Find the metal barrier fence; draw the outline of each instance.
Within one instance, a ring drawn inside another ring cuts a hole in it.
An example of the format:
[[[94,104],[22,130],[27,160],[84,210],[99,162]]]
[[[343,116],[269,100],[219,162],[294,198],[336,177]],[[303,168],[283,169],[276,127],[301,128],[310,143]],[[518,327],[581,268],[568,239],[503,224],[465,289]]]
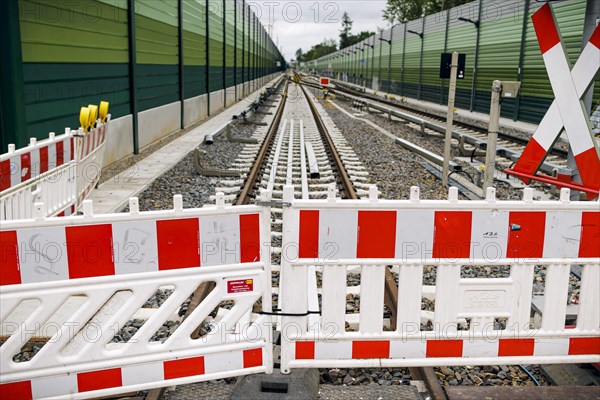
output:
[[[175,196],[173,211],[139,212],[137,199],[130,199],[130,213],[93,215],[91,200],[84,201],[83,215],[60,218],[43,218],[43,205],[37,203],[35,220],[6,222],[2,231],[2,273],[0,277],[0,316],[5,341],[0,348],[0,392],[4,398],[89,398],[145,389],[255,373],[271,373],[273,364],[272,355],[270,317],[251,313],[271,310],[271,277],[269,248],[262,248],[261,244],[270,242],[270,208],[254,206],[224,206],[224,196],[219,194],[216,206],[199,209],[183,209],[181,196]],[[177,313],[199,286],[213,282],[214,288],[185,319]],[[154,309],[143,308],[144,304],[162,290],[167,298]],[[145,320],[133,334],[128,321]],[[161,329],[170,331],[168,337],[156,337]],[[220,307],[230,308],[224,315],[213,312]],[[33,342],[39,351],[30,351]]]
[[[371,190],[369,200],[336,200],[335,193],[326,200],[295,200],[292,186],[284,188],[284,203],[291,203],[284,210],[282,256],[282,372],[289,372],[291,368],[324,367],[384,367],[529,363],[598,362],[600,358],[600,295],[596,287],[600,278],[600,214],[598,202],[570,202],[568,189],[562,189],[560,201],[533,201],[531,190],[525,189],[523,201],[496,201],[494,188],[489,190],[485,201],[458,201],[458,191],[452,187],[447,201],[419,200],[418,188],[412,187],[410,200],[378,200],[376,187]],[[392,330],[384,329],[384,293],[385,271],[388,265],[396,266],[398,273],[397,326]],[[583,265],[578,315],[575,329],[564,328],[571,263]],[[351,268],[360,270],[360,312],[357,330],[347,329],[346,301],[347,273]],[[437,266],[432,328],[422,326],[423,269],[428,265]],[[546,267],[543,314],[541,326],[532,326],[530,318],[535,266]],[[489,266],[510,266],[509,276],[500,278],[461,278],[461,267],[483,268]],[[322,282],[319,288],[317,272],[321,272]]]

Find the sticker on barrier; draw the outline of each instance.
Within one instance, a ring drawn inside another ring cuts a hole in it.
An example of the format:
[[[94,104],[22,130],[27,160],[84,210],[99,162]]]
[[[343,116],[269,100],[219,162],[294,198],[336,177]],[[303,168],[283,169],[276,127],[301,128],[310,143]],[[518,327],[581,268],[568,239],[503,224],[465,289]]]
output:
[[[270,209],[253,205],[234,207],[224,206],[223,194],[217,194],[217,206],[183,210],[181,196],[175,196],[174,210],[139,212],[137,199],[130,199],[130,213],[94,215],[91,200],[83,202],[84,215],[59,218],[44,218],[41,205],[37,204],[35,220],[8,221],[1,231],[0,312],[2,335],[5,341],[0,348],[0,392],[3,398],[90,398],[152,388],[272,371],[271,318],[258,312],[271,312]],[[206,289],[206,294],[192,312],[183,317],[192,296],[200,288]]]
[[[294,200],[292,186],[286,186],[283,202],[290,202],[283,215],[282,298],[282,371],[287,372],[294,368],[359,367],[386,367],[531,363],[572,363],[600,361],[600,295],[596,287],[600,278],[600,208],[598,202],[569,202],[569,189],[562,189],[560,201],[533,201],[533,190],[525,189],[523,201],[500,201],[495,199],[495,190],[490,188],[484,201],[459,201],[456,188],[451,188],[448,200],[420,200],[418,188],[412,187],[410,200],[378,200],[375,189],[368,200]],[[570,269],[571,264],[583,265],[576,326],[571,330],[565,327]],[[535,269],[544,268],[543,297],[543,315],[540,322],[531,318],[532,296],[540,290],[534,274]],[[486,268],[506,269],[506,276],[463,277],[461,271]],[[358,318],[347,312],[347,293],[358,296]],[[390,288],[398,294],[392,305],[384,301],[388,284],[389,267],[393,278]],[[435,266],[435,286],[424,285],[424,274],[431,266]],[[384,304],[396,310],[394,326],[384,312]],[[358,286],[350,286],[350,274],[361,281]],[[431,304],[432,309],[422,309],[424,299]]]

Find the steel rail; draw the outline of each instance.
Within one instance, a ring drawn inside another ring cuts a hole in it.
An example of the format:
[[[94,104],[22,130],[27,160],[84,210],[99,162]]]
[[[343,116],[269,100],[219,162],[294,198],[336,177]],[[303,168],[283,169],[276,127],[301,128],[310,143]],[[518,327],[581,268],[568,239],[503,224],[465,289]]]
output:
[[[282,95],[282,99],[277,110],[273,121],[262,144],[256,159],[249,173],[245,183],[234,205],[240,205],[249,204],[252,192],[253,192],[262,167],[277,131],[282,117],[286,102],[289,82],[286,81],[284,91]]]
[[[347,198],[352,199],[358,199],[359,197],[353,185],[335,145],[315,105],[302,84],[300,86],[306,98],[312,113],[318,129],[327,147],[339,176],[341,184]]]

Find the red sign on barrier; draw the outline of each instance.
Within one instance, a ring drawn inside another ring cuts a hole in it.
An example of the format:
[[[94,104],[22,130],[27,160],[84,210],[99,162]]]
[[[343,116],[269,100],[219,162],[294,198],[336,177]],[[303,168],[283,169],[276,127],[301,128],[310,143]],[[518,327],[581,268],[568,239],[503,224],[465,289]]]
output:
[[[228,281],[228,292],[229,294],[234,293],[240,293],[249,292],[253,291],[253,279],[241,279],[243,280],[238,280]]]
[[[323,85],[329,85],[330,83],[330,79],[327,77],[321,77],[320,80],[320,84]]]

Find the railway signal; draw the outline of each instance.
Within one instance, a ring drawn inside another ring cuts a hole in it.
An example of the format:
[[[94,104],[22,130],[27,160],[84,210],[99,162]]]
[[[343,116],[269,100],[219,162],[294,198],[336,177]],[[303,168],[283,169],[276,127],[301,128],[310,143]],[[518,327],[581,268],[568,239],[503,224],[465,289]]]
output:
[[[549,4],[545,4],[532,17],[533,23],[555,98],[514,168],[505,170],[507,173],[519,176],[526,184],[531,179],[538,180],[586,192],[589,198],[597,197],[600,190],[600,162],[597,146],[593,137],[588,113],[580,100],[593,80],[600,67],[600,26],[597,26],[574,67],[570,70],[567,54],[562,42],[552,9]],[[583,183],[562,182],[550,177],[541,177],[535,174],[540,165],[544,160],[563,128],[567,133]]]

